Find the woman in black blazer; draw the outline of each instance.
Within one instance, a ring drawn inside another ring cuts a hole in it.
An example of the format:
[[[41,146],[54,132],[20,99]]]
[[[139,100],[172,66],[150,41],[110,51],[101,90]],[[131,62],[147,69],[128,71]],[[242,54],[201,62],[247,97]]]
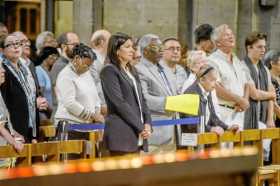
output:
[[[112,35],[109,41],[108,48],[108,56],[109,62],[102,70],[100,76],[103,90],[108,109],[108,115],[105,122],[104,137],[104,141],[111,155],[123,155],[131,153],[136,153],[141,150],[148,151],[148,147],[147,140],[151,133],[151,117],[143,96],[139,78],[134,68],[129,64],[133,59],[135,51],[133,48],[133,44],[132,40],[128,35],[121,33],[117,33]]]
[[[27,66],[24,65],[20,60],[22,50],[22,46],[17,36],[12,34],[5,39],[4,54],[2,59],[3,67],[5,71],[5,82],[1,86],[0,90],[6,105],[10,114],[10,119],[14,130],[24,137],[25,141],[28,142],[35,141],[38,136],[38,114],[36,106],[36,89],[33,77]]]

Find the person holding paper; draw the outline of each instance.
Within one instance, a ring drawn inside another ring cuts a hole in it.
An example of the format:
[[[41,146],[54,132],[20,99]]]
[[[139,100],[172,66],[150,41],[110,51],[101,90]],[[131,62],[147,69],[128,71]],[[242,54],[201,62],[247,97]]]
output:
[[[224,122],[220,120],[215,111],[212,98],[212,92],[215,88],[217,80],[217,73],[213,66],[205,65],[200,68],[197,74],[197,80],[183,93],[188,94],[198,94],[200,97],[200,102],[198,115],[201,116],[201,123],[198,125],[182,125],[181,127],[183,133],[193,133],[214,132],[219,135],[223,135],[224,131],[229,129],[234,131],[238,131],[238,125],[234,125],[234,124],[229,127]],[[181,114],[182,117],[186,117],[186,115]]]
[[[139,41],[140,50],[142,57],[140,63],[135,66],[139,74],[144,96],[147,101],[147,105],[151,111],[152,119],[155,120],[164,120],[171,119],[175,118],[175,113],[167,112],[165,109],[166,99],[168,96],[172,96],[177,95],[176,84],[171,82],[177,82],[170,70],[167,70],[159,63],[162,58],[163,50],[162,43],[157,35],[151,34],[145,34]],[[153,133],[149,141],[149,151],[153,153],[158,153],[171,151],[175,151],[176,147],[174,131],[174,126],[162,126],[156,128]]]

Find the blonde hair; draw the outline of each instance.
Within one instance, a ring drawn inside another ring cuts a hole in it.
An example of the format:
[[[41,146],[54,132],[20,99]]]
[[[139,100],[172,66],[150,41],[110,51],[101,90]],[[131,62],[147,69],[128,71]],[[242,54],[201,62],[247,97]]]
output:
[[[193,65],[199,61],[197,60],[206,59],[206,53],[204,51],[200,50],[195,50],[197,51],[192,51],[188,52],[187,62],[187,66],[190,68]]]

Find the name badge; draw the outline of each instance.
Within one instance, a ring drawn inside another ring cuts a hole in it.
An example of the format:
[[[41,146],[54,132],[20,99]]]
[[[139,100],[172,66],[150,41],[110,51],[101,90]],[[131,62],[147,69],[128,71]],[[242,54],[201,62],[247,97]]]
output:
[[[184,146],[197,146],[198,140],[197,134],[195,133],[182,133],[181,138],[181,145]]]

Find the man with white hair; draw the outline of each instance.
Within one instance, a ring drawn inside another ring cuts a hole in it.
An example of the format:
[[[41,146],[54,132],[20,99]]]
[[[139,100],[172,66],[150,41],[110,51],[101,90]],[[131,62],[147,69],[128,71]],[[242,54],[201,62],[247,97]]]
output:
[[[225,123],[229,125],[238,124],[240,129],[242,130],[244,126],[244,111],[248,110],[249,104],[248,99],[244,98],[245,90],[245,85],[251,81],[250,75],[244,63],[241,62],[233,52],[235,45],[235,39],[234,35],[232,31],[228,25],[223,24],[219,26],[214,29],[213,38],[217,48],[217,50],[209,56],[210,62],[209,64],[215,67],[219,75],[218,82],[216,85],[216,89],[219,101],[220,108],[220,112],[221,120]]]
[[[94,80],[97,87],[99,98],[100,96],[101,102],[101,109],[102,113],[106,114],[106,105],[104,97],[102,88],[99,74],[104,65],[105,60],[107,55],[108,42],[111,35],[111,34],[109,31],[105,30],[98,30],[93,33],[93,34],[90,41],[90,45],[94,53],[96,54],[97,58],[91,66],[90,68],[90,72]]]
[[[172,82],[176,81],[173,74],[168,70],[167,70],[159,63],[162,57],[162,44],[158,36],[151,34],[147,34],[142,37],[139,41],[139,45],[142,56],[140,63],[135,66],[139,74],[144,96],[146,100],[148,106],[151,112],[152,120],[158,120],[171,119],[175,117],[175,114],[166,112],[165,107],[166,97],[168,96],[177,95],[176,85]],[[149,152],[156,153],[171,151],[175,151],[176,149],[174,133],[174,126],[155,127],[149,141]]]

